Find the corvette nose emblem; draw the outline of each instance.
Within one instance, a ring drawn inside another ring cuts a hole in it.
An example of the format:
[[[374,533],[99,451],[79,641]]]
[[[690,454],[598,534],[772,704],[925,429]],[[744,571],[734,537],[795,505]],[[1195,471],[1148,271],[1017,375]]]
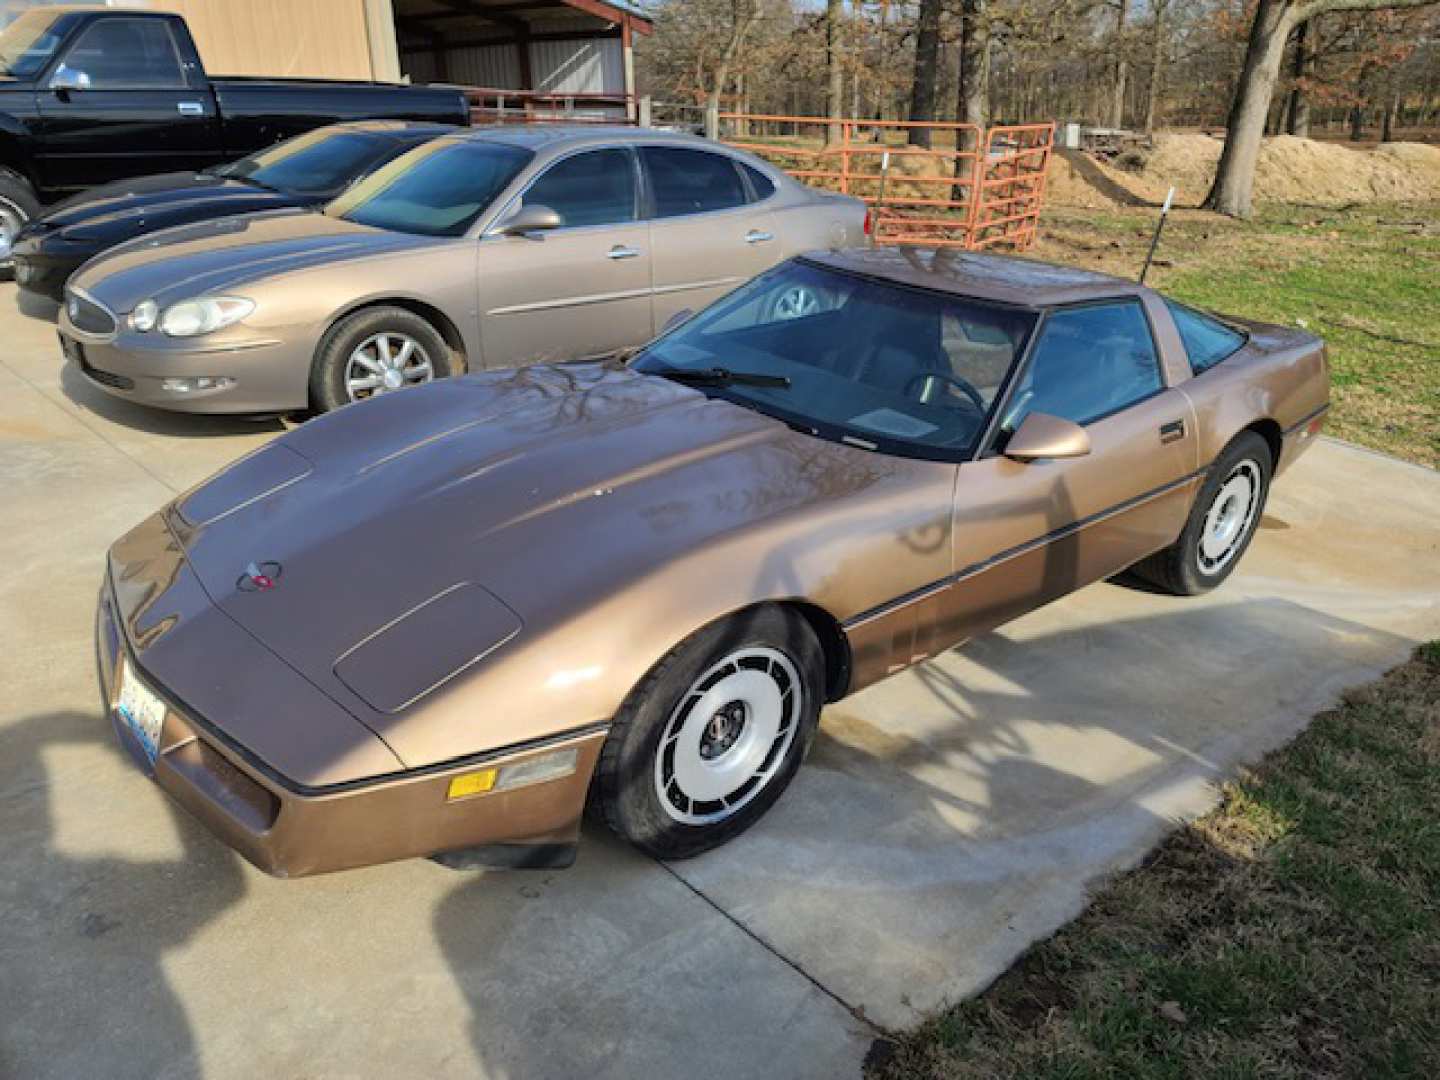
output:
[[[237,580],[236,587],[241,591],[253,592],[267,591],[275,587],[282,572],[281,564],[273,561],[250,563],[243,574]]]

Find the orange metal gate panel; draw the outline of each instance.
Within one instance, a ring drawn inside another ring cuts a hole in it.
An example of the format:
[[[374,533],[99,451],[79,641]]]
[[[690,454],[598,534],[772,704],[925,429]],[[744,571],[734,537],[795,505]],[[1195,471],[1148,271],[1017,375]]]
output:
[[[810,184],[858,196],[872,207],[872,230],[877,242],[973,248],[1003,246],[1022,251],[1034,242],[1053,145],[1054,123],[994,126],[983,132],[973,124],[823,118],[720,112],[726,144],[754,152]],[[904,141],[913,128],[930,132],[932,148],[910,146]]]

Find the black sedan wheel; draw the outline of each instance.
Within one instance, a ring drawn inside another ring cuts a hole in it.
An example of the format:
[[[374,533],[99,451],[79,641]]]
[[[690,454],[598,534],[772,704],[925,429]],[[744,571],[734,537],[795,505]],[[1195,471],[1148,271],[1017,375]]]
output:
[[[40,206],[28,184],[19,176],[8,169],[0,168],[0,270],[8,270],[12,264],[12,247],[21,229],[40,212]]]
[[[756,822],[780,796],[797,771],[813,737],[821,704],[824,664],[820,647],[805,620],[789,610],[766,606],[717,622],[691,636],[663,659],[629,697],[615,720],[598,764],[593,794],[595,804],[613,830],[653,856],[670,859],[690,857],[726,842]]]

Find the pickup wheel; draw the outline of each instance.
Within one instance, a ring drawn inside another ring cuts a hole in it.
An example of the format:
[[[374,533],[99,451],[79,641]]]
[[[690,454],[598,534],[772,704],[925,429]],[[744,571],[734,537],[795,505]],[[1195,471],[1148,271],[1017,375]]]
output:
[[[662,659],[632,692],[615,718],[598,763],[592,791],[592,806],[615,832],[652,856],[664,859],[688,858],[724,843],[754,824],[777,800],[797,772],[816,730],[822,697],[824,658],[813,632],[800,616],[781,607],[763,606],[720,621],[694,633]]]
[[[1252,539],[1265,507],[1273,465],[1269,446],[1258,434],[1246,431],[1234,439],[1218,457],[1207,474],[1178,542],[1138,563],[1131,569],[1141,578],[1176,595],[1198,595],[1217,587],[1232,573]]]
[[[41,208],[39,201],[27,181],[12,170],[0,167],[0,270],[8,271],[12,265],[11,250],[16,237],[25,224],[39,215]]]
[[[414,312],[398,306],[386,305],[361,309],[337,321],[322,339],[313,362],[310,383],[310,399],[316,412],[328,412],[351,403],[462,373],[464,361],[430,322]]]

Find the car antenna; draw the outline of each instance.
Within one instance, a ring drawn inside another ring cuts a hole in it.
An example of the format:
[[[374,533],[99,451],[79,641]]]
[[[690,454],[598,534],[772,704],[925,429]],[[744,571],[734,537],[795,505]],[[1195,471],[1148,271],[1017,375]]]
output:
[[[1154,232],[1144,265],[1137,282],[1143,285],[1157,249],[1161,234],[1171,207],[1176,188],[1172,185],[1169,189],[1161,209],[1160,216]]]

